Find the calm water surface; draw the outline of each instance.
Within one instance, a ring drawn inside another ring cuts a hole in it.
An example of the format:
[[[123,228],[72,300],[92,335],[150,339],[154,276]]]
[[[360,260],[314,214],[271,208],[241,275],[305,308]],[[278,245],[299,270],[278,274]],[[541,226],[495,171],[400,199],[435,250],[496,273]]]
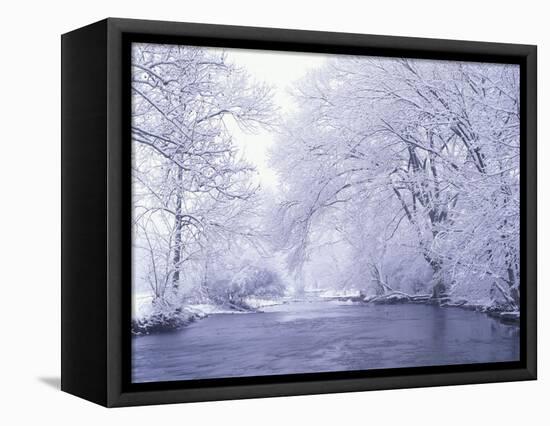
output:
[[[519,359],[519,327],[504,324],[483,314],[456,308],[442,308],[425,305],[354,305],[332,302],[293,303],[267,308],[264,313],[212,315],[177,332],[134,337],[132,342],[133,360],[132,376],[134,382],[142,382],[336,371],[472,363],[515,361]]]

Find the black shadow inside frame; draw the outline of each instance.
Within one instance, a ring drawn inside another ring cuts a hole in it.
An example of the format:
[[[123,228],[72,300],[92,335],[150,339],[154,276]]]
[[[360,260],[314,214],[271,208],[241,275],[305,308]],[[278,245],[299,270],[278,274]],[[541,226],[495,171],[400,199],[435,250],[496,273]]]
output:
[[[419,50],[402,47],[373,47],[315,43],[265,41],[234,38],[200,37],[159,35],[135,33],[122,33],[122,107],[123,141],[122,145],[123,163],[122,210],[124,221],[123,234],[122,325],[122,392],[131,392],[205,388],[228,386],[272,384],[282,384],[349,379],[379,378],[399,376],[435,375],[445,373],[460,373],[504,370],[523,369],[527,367],[527,354],[526,313],[527,309],[526,280],[520,279],[520,360],[511,362],[482,363],[347,371],[223,378],[133,383],[131,379],[132,369],[132,342],[131,328],[132,275],[131,250],[132,245],[131,204],[131,49],[132,43],[174,44],[209,47],[234,48],[311,53],[389,57],[404,57],[418,59],[445,60],[490,63],[516,64],[520,66],[520,168],[526,174],[527,167],[526,142],[527,118],[525,112],[527,108],[527,62],[526,57],[499,54],[452,52],[445,49],[445,41],[441,41],[441,50]],[[527,245],[526,224],[526,178],[520,178],[520,270],[522,274],[526,269],[526,249]]]

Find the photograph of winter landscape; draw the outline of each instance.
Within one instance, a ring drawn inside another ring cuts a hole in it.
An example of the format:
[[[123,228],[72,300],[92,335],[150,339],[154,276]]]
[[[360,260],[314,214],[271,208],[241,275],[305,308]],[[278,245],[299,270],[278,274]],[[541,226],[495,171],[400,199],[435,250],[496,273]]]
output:
[[[133,43],[131,65],[132,145],[132,381],[136,383],[519,361],[520,351],[520,254],[519,250],[520,198],[520,71],[518,65],[467,62]]]

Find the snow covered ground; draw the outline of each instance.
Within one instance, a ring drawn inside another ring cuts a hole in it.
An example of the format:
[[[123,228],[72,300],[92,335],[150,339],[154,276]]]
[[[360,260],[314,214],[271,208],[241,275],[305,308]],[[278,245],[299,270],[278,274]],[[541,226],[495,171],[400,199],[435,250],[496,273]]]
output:
[[[155,306],[152,302],[152,296],[146,293],[138,293],[133,297],[132,328],[134,334],[149,334],[155,332],[160,332],[183,327],[188,325],[199,319],[205,318],[206,316],[218,314],[245,314],[255,312],[261,312],[263,308],[288,303],[284,298],[276,299],[266,299],[250,297],[243,300],[243,304],[246,308],[239,309],[235,306],[226,305],[220,305],[212,303],[194,303],[184,304],[180,307],[174,306]]]

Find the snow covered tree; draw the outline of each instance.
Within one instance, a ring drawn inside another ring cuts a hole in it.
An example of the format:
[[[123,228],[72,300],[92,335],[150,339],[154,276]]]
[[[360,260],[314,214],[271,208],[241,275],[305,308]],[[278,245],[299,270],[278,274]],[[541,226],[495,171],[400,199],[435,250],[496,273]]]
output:
[[[281,205],[281,228],[289,254],[289,264],[295,267],[306,261],[314,236],[331,228],[348,235],[354,235],[354,217],[367,224],[369,239],[361,245],[362,260],[356,264],[363,275],[365,264],[377,265],[373,253],[384,251],[372,244],[413,246],[432,270],[432,293],[435,298],[443,295],[452,287],[470,279],[489,276],[510,302],[517,304],[519,216],[519,72],[518,66],[386,58],[340,57],[332,60],[325,68],[310,75],[295,88],[300,110],[287,124],[287,129],[272,157],[273,163],[286,180],[286,199]]]
[[[254,237],[256,231],[251,227],[247,218],[254,214],[257,188],[250,178],[255,169],[239,157],[227,124],[231,120],[248,133],[273,125],[275,116],[270,87],[252,81],[246,72],[228,61],[225,53],[221,50],[176,45],[134,44],[132,48],[132,86],[133,200],[137,252],[148,258],[149,271],[148,276],[156,298],[164,301],[171,297],[178,297],[182,283],[190,277],[194,282],[203,256],[211,256],[223,246]],[[193,276],[185,277],[186,272]]]

